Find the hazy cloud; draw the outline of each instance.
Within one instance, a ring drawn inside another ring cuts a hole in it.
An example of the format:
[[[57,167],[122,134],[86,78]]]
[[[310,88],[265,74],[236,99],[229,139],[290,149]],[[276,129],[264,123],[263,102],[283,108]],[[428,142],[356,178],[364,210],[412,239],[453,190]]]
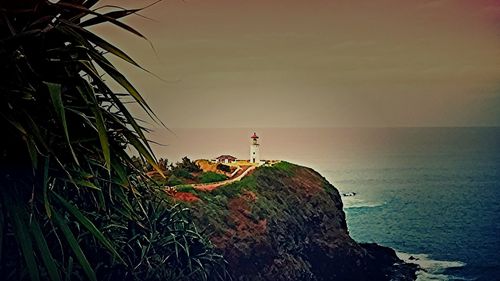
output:
[[[160,117],[173,127],[295,127],[362,126],[445,126],[500,125],[500,119],[491,104],[498,104],[497,92],[500,75],[500,40],[498,33],[499,2],[491,0],[468,1],[460,0],[397,1],[393,0],[366,1],[362,0],[310,1],[291,0],[245,1],[240,0],[184,1],[164,1],[144,13],[157,21],[149,21],[137,18],[131,21],[152,40],[158,53],[157,57],[143,41],[104,29],[100,30],[120,44],[149,69],[173,83],[164,83],[130,68],[126,68],[131,78],[145,94]],[[485,99],[487,95],[495,97],[491,100]]]

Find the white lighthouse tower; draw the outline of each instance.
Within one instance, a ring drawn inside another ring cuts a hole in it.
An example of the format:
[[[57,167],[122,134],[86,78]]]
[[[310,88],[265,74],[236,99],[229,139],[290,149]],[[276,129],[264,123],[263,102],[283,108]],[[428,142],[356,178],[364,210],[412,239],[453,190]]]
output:
[[[260,156],[258,140],[260,138],[256,135],[255,131],[254,133],[251,137],[252,141],[250,148],[250,162],[253,163],[260,163]]]

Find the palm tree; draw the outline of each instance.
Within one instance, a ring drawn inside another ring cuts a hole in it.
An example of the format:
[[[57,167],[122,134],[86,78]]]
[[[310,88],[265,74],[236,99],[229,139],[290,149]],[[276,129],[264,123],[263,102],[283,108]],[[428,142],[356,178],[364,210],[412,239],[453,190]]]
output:
[[[3,133],[0,149],[0,273],[4,280],[30,280],[100,280],[120,278],[127,280],[159,280],[168,278],[195,279],[210,279],[218,276],[222,258],[213,252],[209,242],[199,234],[186,216],[184,210],[166,202],[127,153],[127,148],[133,147],[142,160],[152,165],[161,174],[145,134],[147,130],[130,113],[125,104],[130,101],[137,102],[154,120],[159,121],[141,95],[120,71],[108,60],[108,56],[115,56],[138,67],[137,63],[123,51],[89,30],[88,27],[107,22],[136,36],[144,37],[141,33],[120,21],[122,17],[137,13],[140,9],[124,9],[112,6],[112,10],[106,13],[94,8],[98,0],[18,0],[0,2],[0,127]],[[105,79],[112,79],[122,87],[123,92],[112,91]]]

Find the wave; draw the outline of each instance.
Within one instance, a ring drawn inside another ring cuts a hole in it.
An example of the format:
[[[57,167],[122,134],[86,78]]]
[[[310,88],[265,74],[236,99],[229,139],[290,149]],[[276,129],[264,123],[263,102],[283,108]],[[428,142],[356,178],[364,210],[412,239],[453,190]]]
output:
[[[443,273],[448,269],[464,267],[466,263],[459,261],[454,261],[434,260],[430,258],[427,254],[411,254],[400,252],[396,252],[397,256],[404,261],[409,263],[413,263],[419,265],[421,269],[417,273],[417,281],[438,281],[461,280],[475,280],[473,279],[466,279],[462,277],[454,276]]]
[[[358,198],[352,197],[342,197],[342,201],[344,206],[344,209],[357,208],[372,208],[382,206],[386,204],[386,202],[384,202],[366,201]]]

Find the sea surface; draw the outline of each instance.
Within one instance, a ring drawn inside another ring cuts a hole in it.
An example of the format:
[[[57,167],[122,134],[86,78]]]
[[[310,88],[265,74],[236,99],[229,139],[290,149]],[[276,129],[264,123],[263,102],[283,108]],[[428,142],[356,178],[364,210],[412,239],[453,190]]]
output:
[[[281,159],[316,169],[343,193],[356,192],[356,196],[343,198],[349,231],[352,237],[359,242],[375,242],[395,249],[400,257],[417,263],[424,269],[418,273],[418,280],[500,280],[500,128],[348,128],[300,129],[267,128],[263,129],[172,129],[175,134],[167,132],[157,132],[154,139],[167,145],[154,147],[159,156],[175,161],[186,155],[193,159],[217,157],[221,154],[230,154],[242,159],[248,159],[250,138],[254,131],[261,136],[261,159]]]

